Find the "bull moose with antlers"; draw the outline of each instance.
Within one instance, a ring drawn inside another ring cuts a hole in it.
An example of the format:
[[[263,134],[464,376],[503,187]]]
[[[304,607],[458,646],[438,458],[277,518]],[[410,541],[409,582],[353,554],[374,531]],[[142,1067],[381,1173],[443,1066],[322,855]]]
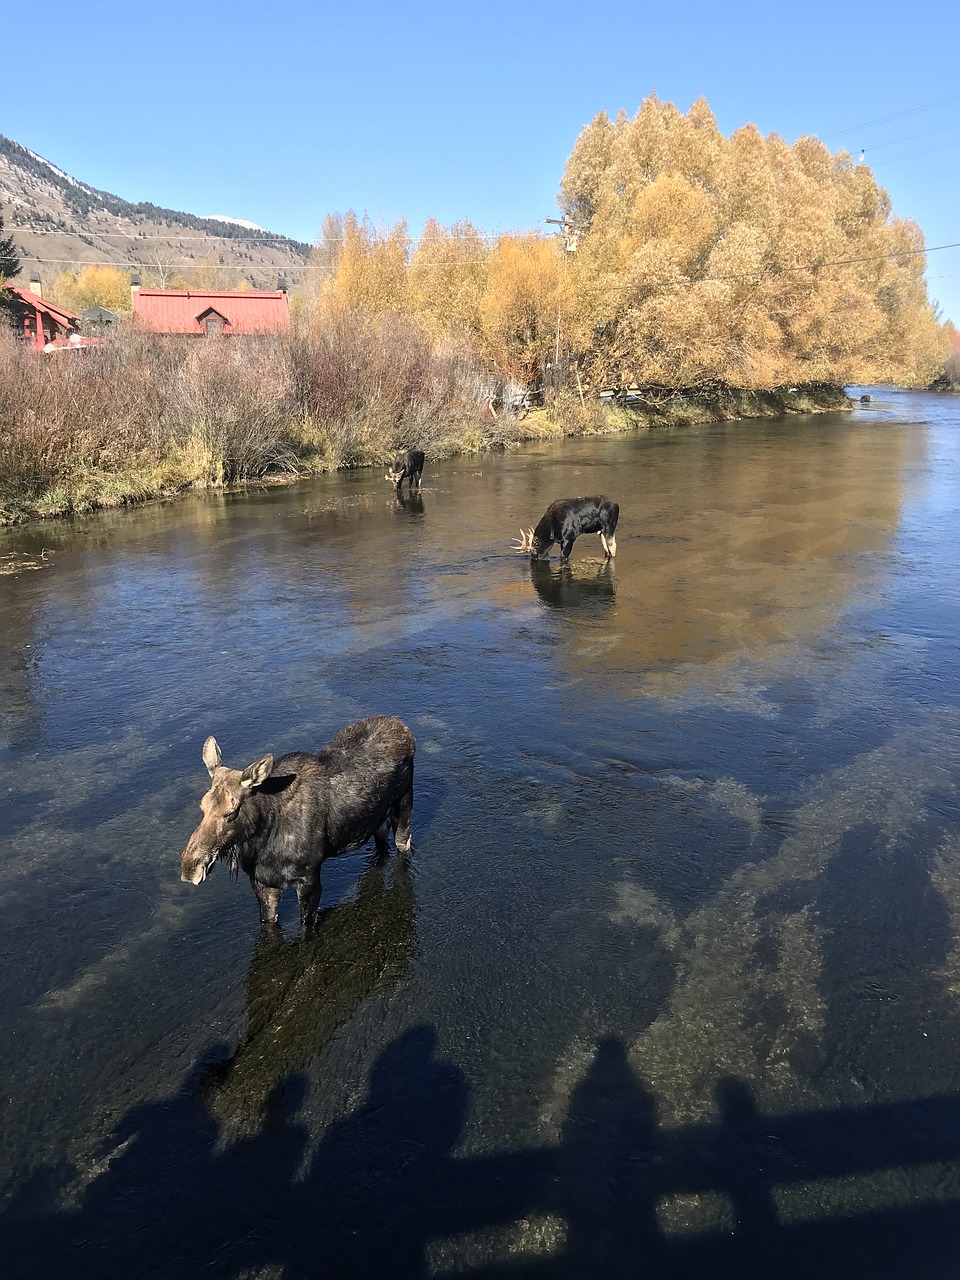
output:
[[[408,491],[412,494],[415,485],[419,493],[421,485],[425,456],[423,451],[415,449],[401,449],[397,454],[391,469],[385,476],[394,486],[399,495],[401,492],[404,479],[408,479]]]
[[[531,527],[525,532],[521,527],[519,543],[515,540],[514,549],[541,560],[546,560],[553,543],[560,543],[561,563],[568,562],[576,538],[582,533],[598,533],[605,554],[608,559],[616,556],[616,542],[615,533],[619,516],[619,505],[605,496],[593,496],[557,500],[551,503],[535,528]]]

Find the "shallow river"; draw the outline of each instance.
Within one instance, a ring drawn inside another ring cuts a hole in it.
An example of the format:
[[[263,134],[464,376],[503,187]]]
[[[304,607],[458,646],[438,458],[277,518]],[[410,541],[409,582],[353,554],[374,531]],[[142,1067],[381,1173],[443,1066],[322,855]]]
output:
[[[3,720],[0,951],[0,1253],[5,1277],[588,1277],[957,1276],[960,1217],[960,400],[874,389],[876,404],[847,413],[570,442],[429,465],[420,499],[397,501],[380,472],[360,472],[250,493],[209,496],[3,534],[0,557],[29,552],[39,568],[0,578],[0,708]],[[370,848],[327,863],[317,935],[300,941],[293,891],[281,903],[282,932],[260,933],[254,893],[220,866],[199,889],[180,882],[178,861],[207,781],[200,746],[214,733],[229,765],[324,743],[349,721],[378,712],[398,714],[417,736],[413,856],[377,866]],[[570,567],[532,566],[506,544],[556,497],[599,491],[621,502],[617,561],[603,564],[597,537],[580,538]]]

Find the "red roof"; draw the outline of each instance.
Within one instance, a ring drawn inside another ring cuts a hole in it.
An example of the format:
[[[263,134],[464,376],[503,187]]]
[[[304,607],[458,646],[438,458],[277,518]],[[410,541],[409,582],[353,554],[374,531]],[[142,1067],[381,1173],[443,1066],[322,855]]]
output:
[[[63,308],[59,307],[43,297],[28,290],[5,282],[2,287],[20,298],[24,304],[41,313],[49,315],[58,325],[64,328],[77,328],[80,324],[78,317]]]
[[[221,319],[223,334],[243,334],[273,332],[286,328],[289,323],[289,310],[286,292],[280,291],[206,291],[150,289],[142,288],[133,292],[133,317],[154,332],[167,333],[201,334],[205,332],[205,320],[209,317]]]

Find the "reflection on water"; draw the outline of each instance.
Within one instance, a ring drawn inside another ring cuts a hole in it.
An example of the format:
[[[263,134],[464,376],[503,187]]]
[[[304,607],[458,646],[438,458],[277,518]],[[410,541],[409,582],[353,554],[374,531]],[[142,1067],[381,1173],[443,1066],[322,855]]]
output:
[[[277,927],[263,928],[254,950],[246,982],[247,1017],[237,1047],[229,1058],[212,1069],[206,1098],[220,1118],[244,1121],[260,1120],[273,1089],[287,1076],[308,1066],[318,1057],[329,1040],[378,989],[389,989],[403,977],[416,948],[413,885],[405,860],[399,859],[389,868],[378,863],[361,875],[355,898],[323,913],[323,928],[288,942]]]
[[[396,501],[398,514],[402,512],[412,516],[422,516],[426,510],[421,492],[403,494],[398,491],[396,495]]]
[[[19,1276],[57,1274],[56,1257],[77,1257],[76,1276],[132,1275],[144,1256],[177,1275],[204,1257],[209,1275],[306,1278],[326,1264],[335,1275],[633,1275],[638,1255],[652,1276],[950,1275],[957,1244],[960,987],[960,665],[955,635],[960,591],[960,434],[955,400],[883,391],[864,412],[545,445],[433,467],[422,495],[395,497],[375,474],[349,473],[280,490],[218,495],[3,534],[0,553],[46,553],[45,570],[0,579],[0,686],[6,790],[0,870],[0,1054],[10,1108],[0,1148],[0,1250]],[[343,725],[375,711],[400,715],[418,737],[413,862],[376,868],[362,852],[330,862],[316,937],[297,940],[294,902],[281,911],[285,932],[258,937],[244,895],[220,875],[202,895],[179,883],[178,854],[195,823],[199,745],[212,732],[239,759],[323,744]],[[510,555],[509,533],[562,494],[606,491],[621,504],[616,563],[602,563],[578,546],[568,567]]]
[[[539,597],[550,607],[565,609],[587,606],[596,606],[600,608],[615,601],[616,589],[613,565],[611,561],[605,559],[597,564],[579,562],[576,574],[569,564],[557,566],[535,559],[530,560],[530,578]]]

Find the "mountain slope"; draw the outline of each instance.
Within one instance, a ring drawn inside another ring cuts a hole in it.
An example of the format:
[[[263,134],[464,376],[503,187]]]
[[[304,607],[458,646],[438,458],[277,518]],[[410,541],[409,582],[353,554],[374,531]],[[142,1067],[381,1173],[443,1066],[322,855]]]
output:
[[[305,263],[310,247],[288,238],[250,229],[252,225],[242,220],[202,217],[145,203],[133,203],[80,182],[21,145],[0,135],[0,199],[7,233],[12,233],[21,255],[22,268],[18,283],[27,284],[33,271],[38,271],[45,286],[64,270],[77,270],[90,263],[107,263],[145,273],[163,286],[175,272],[188,272],[203,264],[218,269],[221,287],[232,287],[239,278],[249,276],[259,288],[275,288],[278,275],[291,271],[290,286],[300,283],[302,273],[294,269]]]

